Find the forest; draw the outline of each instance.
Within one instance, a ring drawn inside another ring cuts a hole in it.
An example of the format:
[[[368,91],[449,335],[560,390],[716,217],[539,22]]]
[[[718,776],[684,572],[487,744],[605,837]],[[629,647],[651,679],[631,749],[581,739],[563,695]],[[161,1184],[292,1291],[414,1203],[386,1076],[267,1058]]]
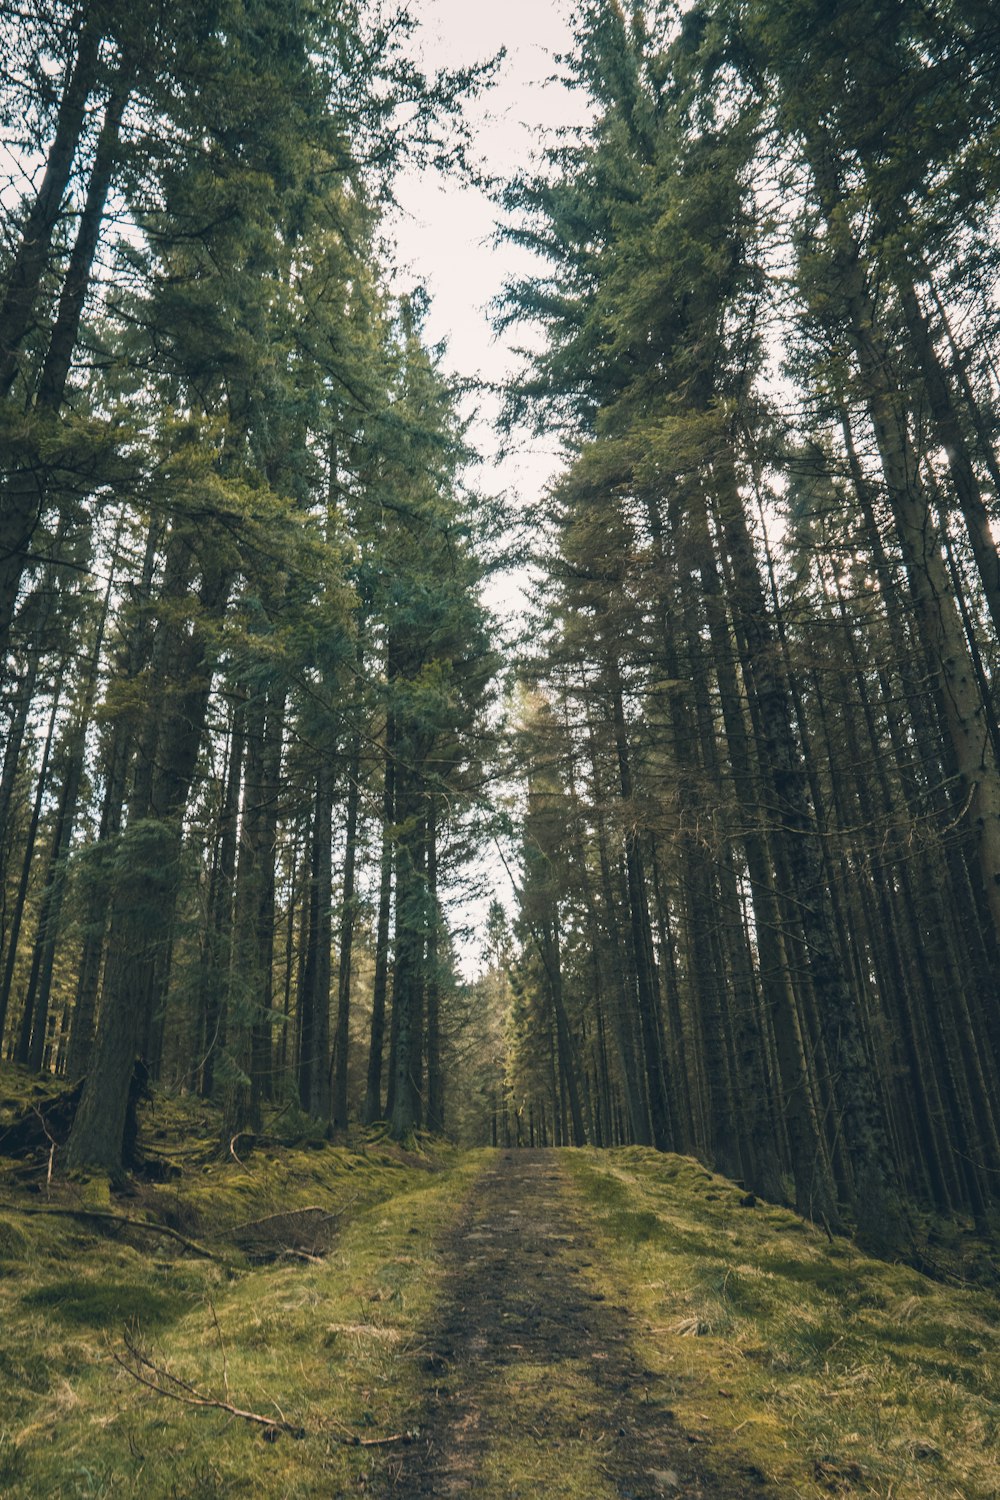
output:
[[[629,1243],[651,1258],[673,1183],[710,1260],[741,1210],[851,1265],[852,1316],[951,1287],[928,1348],[976,1322],[969,1373],[947,1373],[979,1427],[908,1439],[909,1480],[813,1442],[806,1480],[771,1453],[682,1492],[677,1458],[640,1434],[609,1490],[525,1478],[510,1454],[488,1485],[480,1449],[448,1461],[480,1494],[628,1495],[632,1462],[655,1493],[952,1496],[996,1494],[995,1259],[1000,1222],[1000,301],[1000,13],[985,0],[577,0],[560,76],[590,102],[587,125],[555,134],[514,177],[486,180],[468,115],[505,67],[503,54],[432,69],[419,50],[421,9],[364,0],[23,0],[0,8],[0,1256],[64,1258],[103,1218],[182,1240],[142,1254],[206,1254],[220,1213],[233,1265],[261,1260],[245,1219],[292,1276],[320,1276],[319,1189],[368,1254],[378,1205],[397,1196],[433,1243],[461,1197],[469,1237],[495,1238],[500,1207],[522,1190],[537,1228],[567,1188],[607,1240],[597,1260],[629,1276]],[[428,293],[399,275],[390,229],[401,174],[418,169],[487,189],[495,202],[498,242],[528,253],[493,310],[497,329],[525,340],[521,368],[501,393],[508,442],[530,431],[559,445],[560,472],[541,496],[497,495],[470,435],[470,381],[427,334]],[[711,1340],[762,1309],[727,1260],[709,1312],[687,1295],[671,1337]],[[0,1471],[19,1494],[172,1493],[135,1475],[86,1492],[30,1477],[0,1415]],[[134,1331],[117,1363],[156,1395],[206,1405],[200,1377],[177,1381]],[[342,1493],[286,1473],[269,1489],[226,1488],[198,1454],[175,1495]],[[912,1476],[954,1443],[977,1459],[922,1488]],[[366,1459],[413,1434],[363,1438],[370,1397],[345,1416]],[[33,1240],[46,1214],[79,1218],[65,1245]],[[496,582],[527,577],[525,604],[502,619]],[[724,1363],[704,1377],[716,1408],[737,1380]],[[226,1382],[215,1408],[234,1416],[223,1330],[210,1300]],[[793,1251],[756,1274],[809,1280]],[[529,1238],[518,1254],[544,1278],[549,1250]],[[350,1170],[360,1185],[348,1213],[331,1181]],[[458,1292],[433,1326],[458,1340]],[[414,1329],[434,1299],[413,1282]],[[446,1494],[416,1475],[402,1494]],[[0,1349],[0,1375],[32,1379]],[[816,1288],[838,1297],[840,1262]]]

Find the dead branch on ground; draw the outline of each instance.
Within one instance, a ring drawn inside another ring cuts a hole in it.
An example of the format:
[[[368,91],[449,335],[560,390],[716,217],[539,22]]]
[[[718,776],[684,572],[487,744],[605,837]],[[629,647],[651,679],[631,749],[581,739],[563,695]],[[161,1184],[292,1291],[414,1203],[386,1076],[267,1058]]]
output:
[[[127,1331],[123,1334],[126,1356],[113,1349],[109,1350],[115,1362],[130,1378],[160,1396],[188,1406],[221,1411],[227,1415],[261,1427],[263,1436],[273,1442],[282,1431],[295,1439],[305,1439],[306,1428],[288,1421],[282,1416],[274,1417],[239,1407],[229,1399],[228,1364],[224,1370],[226,1399],[204,1394],[190,1382],[170,1371],[166,1365],[157,1363],[137,1345],[132,1335]],[[340,1430],[328,1434],[336,1442],[345,1446],[373,1448],[413,1442],[414,1434],[408,1431],[379,1437],[364,1438],[335,1423]],[[210,1305],[221,1347],[223,1336],[214,1307]]]
[[[92,1219],[116,1224],[122,1227],[166,1236],[175,1240],[194,1253],[206,1258],[216,1260],[220,1258],[210,1249],[166,1225],[94,1208],[47,1205],[0,1204],[0,1210],[16,1214],[41,1214]]]
[[[280,1416],[265,1415],[241,1408],[228,1400],[205,1395],[189,1382],[171,1372],[166,1366],[157,1364],[137,1346],[130,1334],[126,1331],[123,1336],[127,1357],[112,1349],[112,1358],[131,1378],[162,1397],[190,1406],[221,1411],[230,1416],[261,1427],[273,1437],[281,1431],[296,1439],[306,1437],[306,1430]]]

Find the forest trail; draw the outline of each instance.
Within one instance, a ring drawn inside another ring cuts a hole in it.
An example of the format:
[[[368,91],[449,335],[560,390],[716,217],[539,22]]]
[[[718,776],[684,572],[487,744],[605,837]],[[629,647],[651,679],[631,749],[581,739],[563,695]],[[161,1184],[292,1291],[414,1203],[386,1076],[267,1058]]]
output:
[[[176,1167],[165,1183],[134,1178],[117,1194],[103,1178],[48,1177],[52,1148],[0,1159],[0,1493],[4,1500],[71,1500],[85,1493],[143,1500],[418,1500],[468,1495],[477,1500],[810,1500],[996,1500],[1000,1493],[1000,1299],[974,1239],[952,1245],[953,1267],[934,1279],[902,1263],[888,1262],[715,1174],[695,1159],[645,1148],[472,1151],[421,1138],[403,1150],[376,1131],[350,1142],[259,1143],[238,1162],[218,1155],[219,1119],[204,1101],[159,1096],[143,1105],[144,1139]],[[0,1130],[43,1098],[30,1071],[0,1073]]]
[[[714,1474],[708,1454],[710,1436],[687,1434],[671,1412],[650,1393],[653,1378],[631,1346],[628,1308],[609,1303],[587,1275],[598,1253],[581,1220],[583,1214],[555,1150],[500,1152],[478,1178],[458,1220],[441,1248],[446,1290],[438,1319],[427,1333],[420,1363],[427,1389],[416,1443],[386,1459],[384,1473],[373,1478],[370,1493],[399,1496],[572,1497],[576,1500],[646,1500],[658,1496],[732,1500],[773,1495],[750,1464],[739,1473]]]

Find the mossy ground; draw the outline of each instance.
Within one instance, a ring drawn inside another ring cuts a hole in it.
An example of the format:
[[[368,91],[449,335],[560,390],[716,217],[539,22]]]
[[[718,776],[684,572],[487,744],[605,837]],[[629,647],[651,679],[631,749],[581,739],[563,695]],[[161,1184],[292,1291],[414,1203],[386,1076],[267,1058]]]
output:
[[[481,1167],[481,1157],[437,1147],[406,1152],[369,1135],[343,1147],[309,1140],[220,1160],[216,1147],[218,1120],[201,1105],[160,1099],[144,1121],[146,1140],[173,1153],[183,1172],[169,1185],[137,1187],[135,1198],[117,1199],[99,1181],[59,1181],[28,1195],[13,1186],[14,1163],[0,1162],[0,1493],[8,1500],[60,1500],[111,1495],[207,1500],[231,1496],[307,1500],[356,1490],[369,1469],[384,1464],[384,1450],[350,1443],[396,1435],[400,1414],[415,1402],[419,1331],[431,1316],[437,1292],[435,1247]],[[127,1332],[160,1364],[203,1392],[305,1428],[306,1438],[265,1441],[260,1428],[210,1410],[195,1410],[145,1391],[115,1363]],[[244,1250],[246,1222],[312,1205],[329,1210],[333,1230],[319,1257],[276,1255],[267,1265],[254,1266]],[[168,1224],[215,1251],[214,1260],[193,1255],[169,1238],[74,1217],[22,1213],[22,1208],[94,1206]],[[13,1108],[24,1081],[4,1070],[1,1091]]]
[[[558,1268],[572,1302],[611,1310],[606,1327],[584,1310],[584,1326],[603,1329],[600,1347],[518,1350],[509,1341],[493,1377],[436,1358],[442,1329],[477,1292],[475,1229],[456,1263],[456,1228],[489,1153],[462,1153],[424,1142],[405,1152],[370,1133],[333,1146],[302,1129],[296,1143],[219,1154],[219,1119],[195,1101],[157,1099],[143,1116],[143,1141],[179,1167],[177,1179],[115,1196],[101,1179],[60,1181],[58,1157],[26,1184],[21,1163],[0,1161],[0,1494],[11,1500],[55,1500],[112,1495],[193,1500],[230,1496],[302,1500],[357,1492],[406,1494],[393,1483],[415,1463],[416,1445],[352,1446],[352,1439],[393,1438],[425,1420],[431,1391],[462,1384],[442,1418],[446,1425],[474,1387],[480,1465],[474,1493],[485,1496],[614,1494],[614,1438],[586,1415],[596,1403],[636,1410],[635,1430],[648,1451],[659,1431],[637,1409],[662,1415],[690,1453],[711,1455],[708,1470],[788,1496],[860,1495],[892,1500],[997,1500],[1000,1484],[1000,1299],[985,1287],[945,1285],[904,1266],[874,1260],[773,1206],[740,1207],[740,1191],[692,1161],[636,1149],[552,1153],[552,1191],[571,1218],[573,1236],[534,1223],[535,1253]],[[154,1359],[202,1391],[304,1428],[306,1437],[264,1441],[260,1429],[216,1411],[180,1406],[139,1387],[115,1362],[127,1331]],[[199,1257],[168,1237],[87,1218],[25,1213],[24,1208],[83,1207],[167,1225],[212,1251]],[[34,1096],[36,1081],[7,1068],[0,1073],[0,1119]],[[609,1370],[626,1344],[630,1390],[593,1381],[593,1358]],[[519,1317],[555,1311],[552,1297],[511,1288]],[[271,1135],[294,1133],[287,1111]]]
[[[692,1160],[636,1149],[565,1154],[599,1253],[589,1275],[632,1310],[640,1356],[656,1377],[655,1387],[695,1438],[708,1438],[719,1457],[740,1455],[753,1461],[783,1496],[864,1495],[893,1500],[995,1500],[1000,1494],[1000,1297],[983,1287],[945,1285],[905,1266],[867,1258],[847,1239],[833,1238],[774,1205],[741,1206],[742,1191]]]

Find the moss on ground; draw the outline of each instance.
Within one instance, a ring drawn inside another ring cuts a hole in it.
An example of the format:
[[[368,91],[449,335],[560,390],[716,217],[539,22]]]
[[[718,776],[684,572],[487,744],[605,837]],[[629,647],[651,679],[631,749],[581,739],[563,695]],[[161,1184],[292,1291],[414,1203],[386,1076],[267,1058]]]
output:
[[[257,1146],[243,1138],[221,1153],[219,1117],[195,1100],[157,1098],[143,1115],[143,1143],[178,1168],[175,1179],[115,1195],[102,1178],[60,1180],[58,1149],[50,1182],[45,1159],[26,1178],[23,1163],[0,1160],[0,1490],[6,1500],[64,1500],[115,1495],[184,1500],[311,1500],[356,1491],[374,1470],[391,1476],[395,1447],[362,1444],[401,1435],[422,1409],[428,1380],[424,1343],[448,1295],[439,1254],[488,1153],[460,1153],[418,1141],[406,1152],[371,1132],[332,1146],[289,1111],[277,1112]],[[649,1398],[672,1409],[689,1441],[712,1443],[716,1468],[755,1466],[779,1494],[815,1500],[837,1494],[897,1500],[996,1500],[1000,1487],[1000,1302],[986,1286],[944,1285],[905,1266],[876,1261],[775,1206],[741,1207],[741,1191],[694,1161],[635,1149],[559,1153],[593,1248],[565,1268],[613,1305],[627,1305]],[[506,1365],[483,1418],[495,1422],[479,1492],[488,1497],[531,1492],[550,1433],[575,1411],[581,1372],[570,1362],[536,1364],[524,1357]],[[258,1427],[166,1400],[137,1384],[117,1363],[127,1336],[156,1364],[203,1392],[305,1429],[306,1437],[266,1441]],[[582,1438],[559,1454],[566,1496],[605,1492],[601,1450]],[[13,1068],[0,1070],[0,1127],[46,1086]],[[140,1226],[144,1220],[170,1228],[209,1249],[207,1257]],[[25,1209],[87,1209],[83,1214],[25,1213]],[[128,1226],[96,1218],[102,1212],[129,1218]]]
[[[711,1440],[719,1456],[750,1459],[783,1495],[818,1497],[832,1494],[876,1496],[889,1500],[995,1500],[1000,1493],[1000,1299],[984,1287],[943,1285],[906,1266],[870,1259],[846,1239],[830,1237],[782,1208],[764,1204],[742,1207],[742,1190],[690,1160],[631,1147],[620,1151],[567,1153],[571,1177],[602,1255],[588,1273],[609,1296],[627,1302],[635,1318],[640,1351],[660,1397],[669,1401],[693,1440]]]
[[[482,1500],[498,1500],[504,1496],[543,1494],[553,1500],[609,1500],[620,1492],[603,1466],[605,1434],[600,1429],[600,1412],[595,1410],[595,1390],[585,1356],[575,1362],[564,1357],[550,1362],[513,1361],[502,1370],[497,1403],[504,1415],[504,1431],[494,1437],[483,1469]]]
[[[129,1198],[115,1198],[98,1179],[35,1183],[30,1195],[17,1187],[18,1163],[0,1162],[0,1385],[5,1391],[0,1427],[0,1493],[8,1500],[64,1500],[111,1495],[213,1500],[230,1496],[305,1500],[355,1490],[369,1469],[393,1450],[362,1444],[399,1433],[399,1418],[418,1404],[417,1340],[438,1296],[435,1244],[453,1220],[482,1159],[437,1147],[406,1152],[368,1135],[341,1146],[308,1139],[220,1158],[215,1113],[191,1101],[157,1099],[146,1117],[146,1139],[179,1165],[181,1174],[167,1185],[135,1185]],[[114,1360],[125,1353],[126,1334],[150,1359],[199,1391],[306,1430],[301,1441],[235,1420],[218,1410],[198,1410],[163,1398],[137,1384]],[[214,1259],[189,1253],[174,1239],[83,1217],[22,1213],[22,1209],[84,1207],[169,1225],[214,1251]],[[26,1080],[3,1071],[2,1093],[12,1111]],[[267,1232],[248,1241],[247,1223],[263,1220]],[[262,1246],[268,1264],[252,1264]]]

